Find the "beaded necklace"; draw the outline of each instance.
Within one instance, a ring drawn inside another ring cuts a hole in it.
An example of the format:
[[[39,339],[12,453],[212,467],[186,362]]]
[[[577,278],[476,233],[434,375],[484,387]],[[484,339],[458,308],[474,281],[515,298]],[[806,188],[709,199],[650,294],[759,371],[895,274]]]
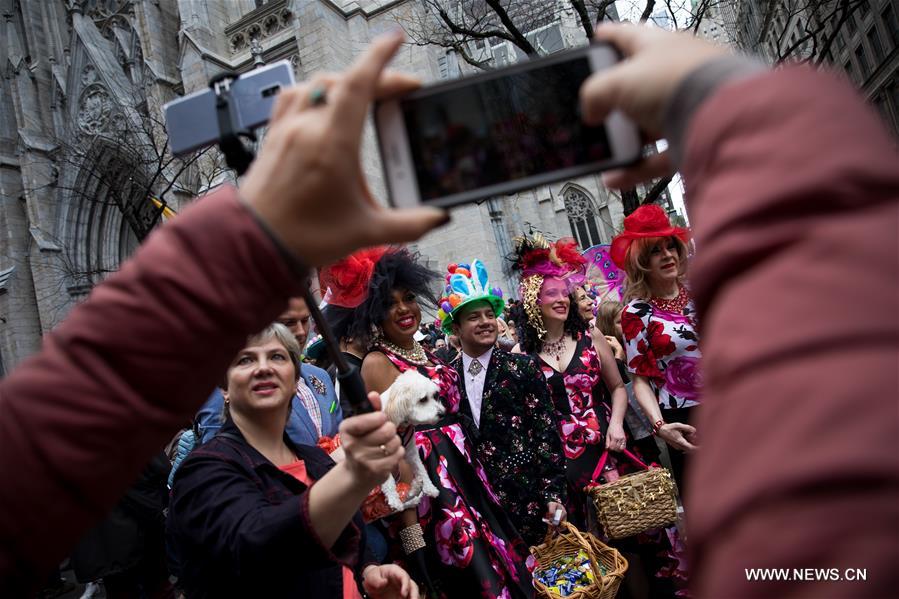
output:
[[[679,286],[679,291],[677,296],[672,299],[666,299],[655,297],[650,298],[650,302],[659,310],[671,313],[682,313],[684,309],[690,301],[690,298],[684,286]]]
[[[428,358],[423,348],[418,341],[413,340],[413,347],[410,349],[403,348],[385,339],[381,339],[378,344],[384,349],[400,357],[410,363],[416,365],[425,366],[428,362]]]

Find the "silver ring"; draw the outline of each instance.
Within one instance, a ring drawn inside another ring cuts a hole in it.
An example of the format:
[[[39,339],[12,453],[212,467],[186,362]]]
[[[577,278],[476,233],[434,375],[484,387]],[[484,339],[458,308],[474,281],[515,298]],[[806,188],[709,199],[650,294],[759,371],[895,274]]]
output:
[[[325,87],[320,86],[312,89],[309,94],[309,98],[311,106],[319,106],[323,105],[327,103],[327,91]]]
[[[389,453],[385,444],[382,444],[379,446],[381,451],[384,456],[388,456],[390,454]]]

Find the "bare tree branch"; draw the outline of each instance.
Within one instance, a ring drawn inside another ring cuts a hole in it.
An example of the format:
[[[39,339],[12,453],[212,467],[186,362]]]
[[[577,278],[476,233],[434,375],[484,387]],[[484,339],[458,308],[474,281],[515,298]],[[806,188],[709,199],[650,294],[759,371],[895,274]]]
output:
[[[487,4],[494,10],[502,23],[513,37],[513,43],[524,51],[527,55],[536,55],[537,51],[512,21],[505,9],[502,6],[499,0],[485,0]]]
[[[570,0],[571,4],[574,9],[585,32],[585,34],[588,39],[592,39],[593,35],[593,27],[586,7],[583,0]],[[604,12],[599,14],[604,15]]]
[[[654,8],[655,4],[655,0],[647,0],[647,3],[641,16],[639,20],[642,23],[646,22],[650,17]]]

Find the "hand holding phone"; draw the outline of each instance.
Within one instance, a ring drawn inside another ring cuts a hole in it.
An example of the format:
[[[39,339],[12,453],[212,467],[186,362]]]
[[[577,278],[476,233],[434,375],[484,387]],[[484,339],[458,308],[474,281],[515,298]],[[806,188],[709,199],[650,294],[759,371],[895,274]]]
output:
[[[636,127],[620,113],[612,112],[599,126],[587,126],[581,118],[579,99],[580,87],[591,74],[617,64],[618,52],[608,44],[594,44],[474,76],[419,89],[405,96],[377,103],[374,116],[384,169],[392,203],[397,206],[427,204],[447,207],[636,162],[640,157],[641,143]]]

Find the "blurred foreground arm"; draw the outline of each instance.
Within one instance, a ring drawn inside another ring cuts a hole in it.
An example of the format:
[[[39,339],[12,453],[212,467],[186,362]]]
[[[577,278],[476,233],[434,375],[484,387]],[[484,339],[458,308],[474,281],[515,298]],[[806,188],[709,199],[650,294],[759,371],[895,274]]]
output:
[[[697,428],[703,431],[702,448],[690,463],[688,494],[694,588],[700,597],[889,597],[899,585],[899,434],[896,363],[899,348],[897,231],[899,227],[899,156],[885,126],[851,86],[838,76],[795,65],[729,80],[726,75],[710,76],[723,51],[698,40],[632,27],[603,27],[597,36],[616,43],[630,59],[584,86],[582,97],[588,109],[593,91],[599,99],[586,114],[592,119],[619,107],[656,135],[679,126],[683,133],[683,171],[698,253],[691,267],[691,283],[702,323],[705,393]],[[750,581],[747,568],[835,568],[842,578],[846,569],[866,568],[867,581]],[[669,158],[655,158],[629,171],[610,175],[608,183],[621,186],[671,168]],[[666,114],[679,116],[681,122],[662,125]]]
[[[271,322],[285,307],[287,298],[301,293],[297,272],[289,268],[283,254],[290,254],[298,264],[319,265],[366,245],[415,239],[447,218],[440,210],[392,211],[377,205],[368,192],[357,157],[365,112],[373,97],[415,87],[415,81],[382,70],[402,42],[396,34],[377,40],[345,75],[328,77],[328,104],[309,106],[309,85],[285,92],[277,104],[266,143],[245,179],[239,200],[234,188],[222,189],[185,210],[178,218],[153,233],[137,254],[97,288],[58,328],[44,337],[43,350],[0,383],[0,502],[0,596],[21,596],[42,580],[44,570],[54,567],[90,525],[102,518],[147,462],[202,404],[247,336]]]

